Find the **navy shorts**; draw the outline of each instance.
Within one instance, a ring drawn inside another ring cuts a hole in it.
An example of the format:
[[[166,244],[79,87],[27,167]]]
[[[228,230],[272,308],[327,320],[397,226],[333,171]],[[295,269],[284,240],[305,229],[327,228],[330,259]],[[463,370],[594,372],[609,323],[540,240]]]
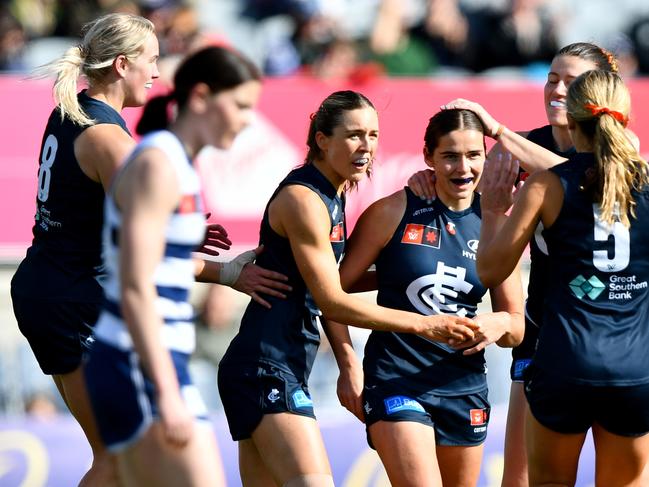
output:
[[[303,382],[293,375],[269,364],[259,364],[248,367],[220,366],[218,373],[218,387],[231,434],[234,441],[249,439],[265,414],[290,413],[315,418],[313,403],[310,396],[307,384]]]
[[[525,320],[525,330],[522,342],[516,347],[512,348],[512,362],[510,370],[510,377],[513,382],[523,382],[523,374],[525,370],[531,362],[534,353],[536,349],[539,333],[539,327],[533,322],[526,317]]]
[[[92,329],[98,318],[102,303],[55,301],[40,300],[32,296],[26,297],[16,293],[12,291],[12,301],[14,313],[20,330],[27,340],[44,374],[55,375],[70,373],[78,368],[92,341],[91,335]]]
[[[388,421],[392,422],[407,421],[417,422],[435,428],[436,444],[446,446],[476,446],[482,444],[486,438],[490,414],[490,407],[487,390],[475,393],[456,396],[441,396],[431,392],[418,396],[403,394],[395,394],[393,390],[379,386],[365,386],[364,391],[364,409],[367,428],[378,421]],[[368,445],[374,449],[368,430]]]
[[[84,367],[86,385],[94,414],[102,440],[110,451],[117,452],[128,446],[139,439],[159,416],[154,385],[141,367],[138,356],[134,351],[122,351],[97,339],[91,349]],[[200,421],[208,421],[207,409],[197,388],[192,384],[188,370],[189,355],[172,351],[171,354],[182,396],[190,412]]]
[[[578,384],[568,381],[560,376],[548,373],[533,364],[527,369],[525,376],[525,392],[531,412],[535,419],[544,426],[559,433],[573,434],[586,432],[595,422],[610,433],[627,437],[641,436],[649,432],[649,384],[634,386],[597,386]]]

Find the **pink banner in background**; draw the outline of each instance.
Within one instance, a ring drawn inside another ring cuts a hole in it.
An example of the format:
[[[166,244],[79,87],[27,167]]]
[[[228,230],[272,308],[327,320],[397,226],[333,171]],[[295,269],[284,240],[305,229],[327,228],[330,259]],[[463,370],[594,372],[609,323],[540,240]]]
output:
[[[424,167],[422,155],[423,137],[428,118],[438,110],[440,105],[458,97],[469,98],[482,104],[498,119],[514,130],[526,130],[546,123],[542,102],[542,83],[496,80],[377,79],[361,86],[340,86],[309,78],[266,79],[255,125],[241,135],[230,154],[210,149],[201,154],[198,164],[205,181],[205,199],[213,220],[224,224],[236,246],[254,246],[257,240],[259,221],[266,202],[283,176],[303,160],[309,116],[329,93],[338,89],[355,89],[364,93],[373,101],[380,114],[380,147],[373,179],[348,196],[350,228],[358,215],[369,203],[402,187],[411,173]],[[4,218],[0,227],[0,260],[21,259],[31,239],[35,196],[38,152],[44,126],[52,108],[51,81],[26,81],[16,77],[0,77],[0,105],[3,109],[0,125],[2,136],[0,174],[0,205]],[[639,137],[644,150],[649,142],[649,84],[649,80],[630,80],[634,109],[630,125]],[[139,116],[139,109],[125,109],[125,117],[131,128]]]

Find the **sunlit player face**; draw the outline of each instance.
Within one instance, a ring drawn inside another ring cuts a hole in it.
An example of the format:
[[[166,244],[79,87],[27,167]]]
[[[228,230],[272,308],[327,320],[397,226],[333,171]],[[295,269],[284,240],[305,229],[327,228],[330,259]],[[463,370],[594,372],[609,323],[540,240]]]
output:
[[[132,107],[141,106],[146,103],[148,95],[148,90],[152,88],[154,80],[160,76],[157,64],[159,57],[159,46],[157,38],[154,34],[150,34],[144,44],[142,53],[132,60],[127,62],[124,78],[126,85],[126,94],[124,106]]]
[[[437,146],[431,155],[425,148],[424,153],[427,164],[435,170],[436,179],[435,188],[438,196],[445,205],[452,210],[459,211],[469,207],[473,199],[473,194],[476,188],[483,170],[485,158],[484,136],[481,131],[472,130],[455,130],[438,138]]]
[[[544,102],[547,118],[550,125],[560,127],[567,127],[568,123],[566,117],[566,98],[569,84],[577,77],[584,72],[598,68],[593,62],[569,55],[560,55],[553,59],[544,89]]]
[[[371,106],[343,112],[340,123],[333,130],[331,135],[327,136],[320,132],[316,133],[316,139],[324,157],[320,168],[335,186],[339,186],[347,182],[358,182],[366,175],[368,168],[373,160],[377,149],[379,132],[378,123],[378,115]]]

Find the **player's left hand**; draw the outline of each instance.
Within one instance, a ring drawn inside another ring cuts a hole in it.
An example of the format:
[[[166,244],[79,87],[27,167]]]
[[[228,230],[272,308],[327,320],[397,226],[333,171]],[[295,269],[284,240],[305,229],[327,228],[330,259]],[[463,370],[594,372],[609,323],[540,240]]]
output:
[[[201,246],[197,251],[208,255],[216,256],[220,254],[215,248],[226,250],[229,250],[232,244],[231,240],[228,237],[228,233],[222,225],[214,223],[212,224],[207,224],[205,236],[204,240]],[[209,218],[210,214],[208,213],[205,218]]]

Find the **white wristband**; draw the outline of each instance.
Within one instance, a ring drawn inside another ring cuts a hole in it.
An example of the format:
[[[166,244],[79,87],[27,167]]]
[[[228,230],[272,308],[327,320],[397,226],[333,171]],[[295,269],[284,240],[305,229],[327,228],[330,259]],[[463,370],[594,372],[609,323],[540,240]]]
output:
[[[220,284],[231,286],[237,281],[243,268],[246,264],[254,262],[256,255],[252,249],[239,255],[230,262],[223,262],[221,265],[219,280]]]

